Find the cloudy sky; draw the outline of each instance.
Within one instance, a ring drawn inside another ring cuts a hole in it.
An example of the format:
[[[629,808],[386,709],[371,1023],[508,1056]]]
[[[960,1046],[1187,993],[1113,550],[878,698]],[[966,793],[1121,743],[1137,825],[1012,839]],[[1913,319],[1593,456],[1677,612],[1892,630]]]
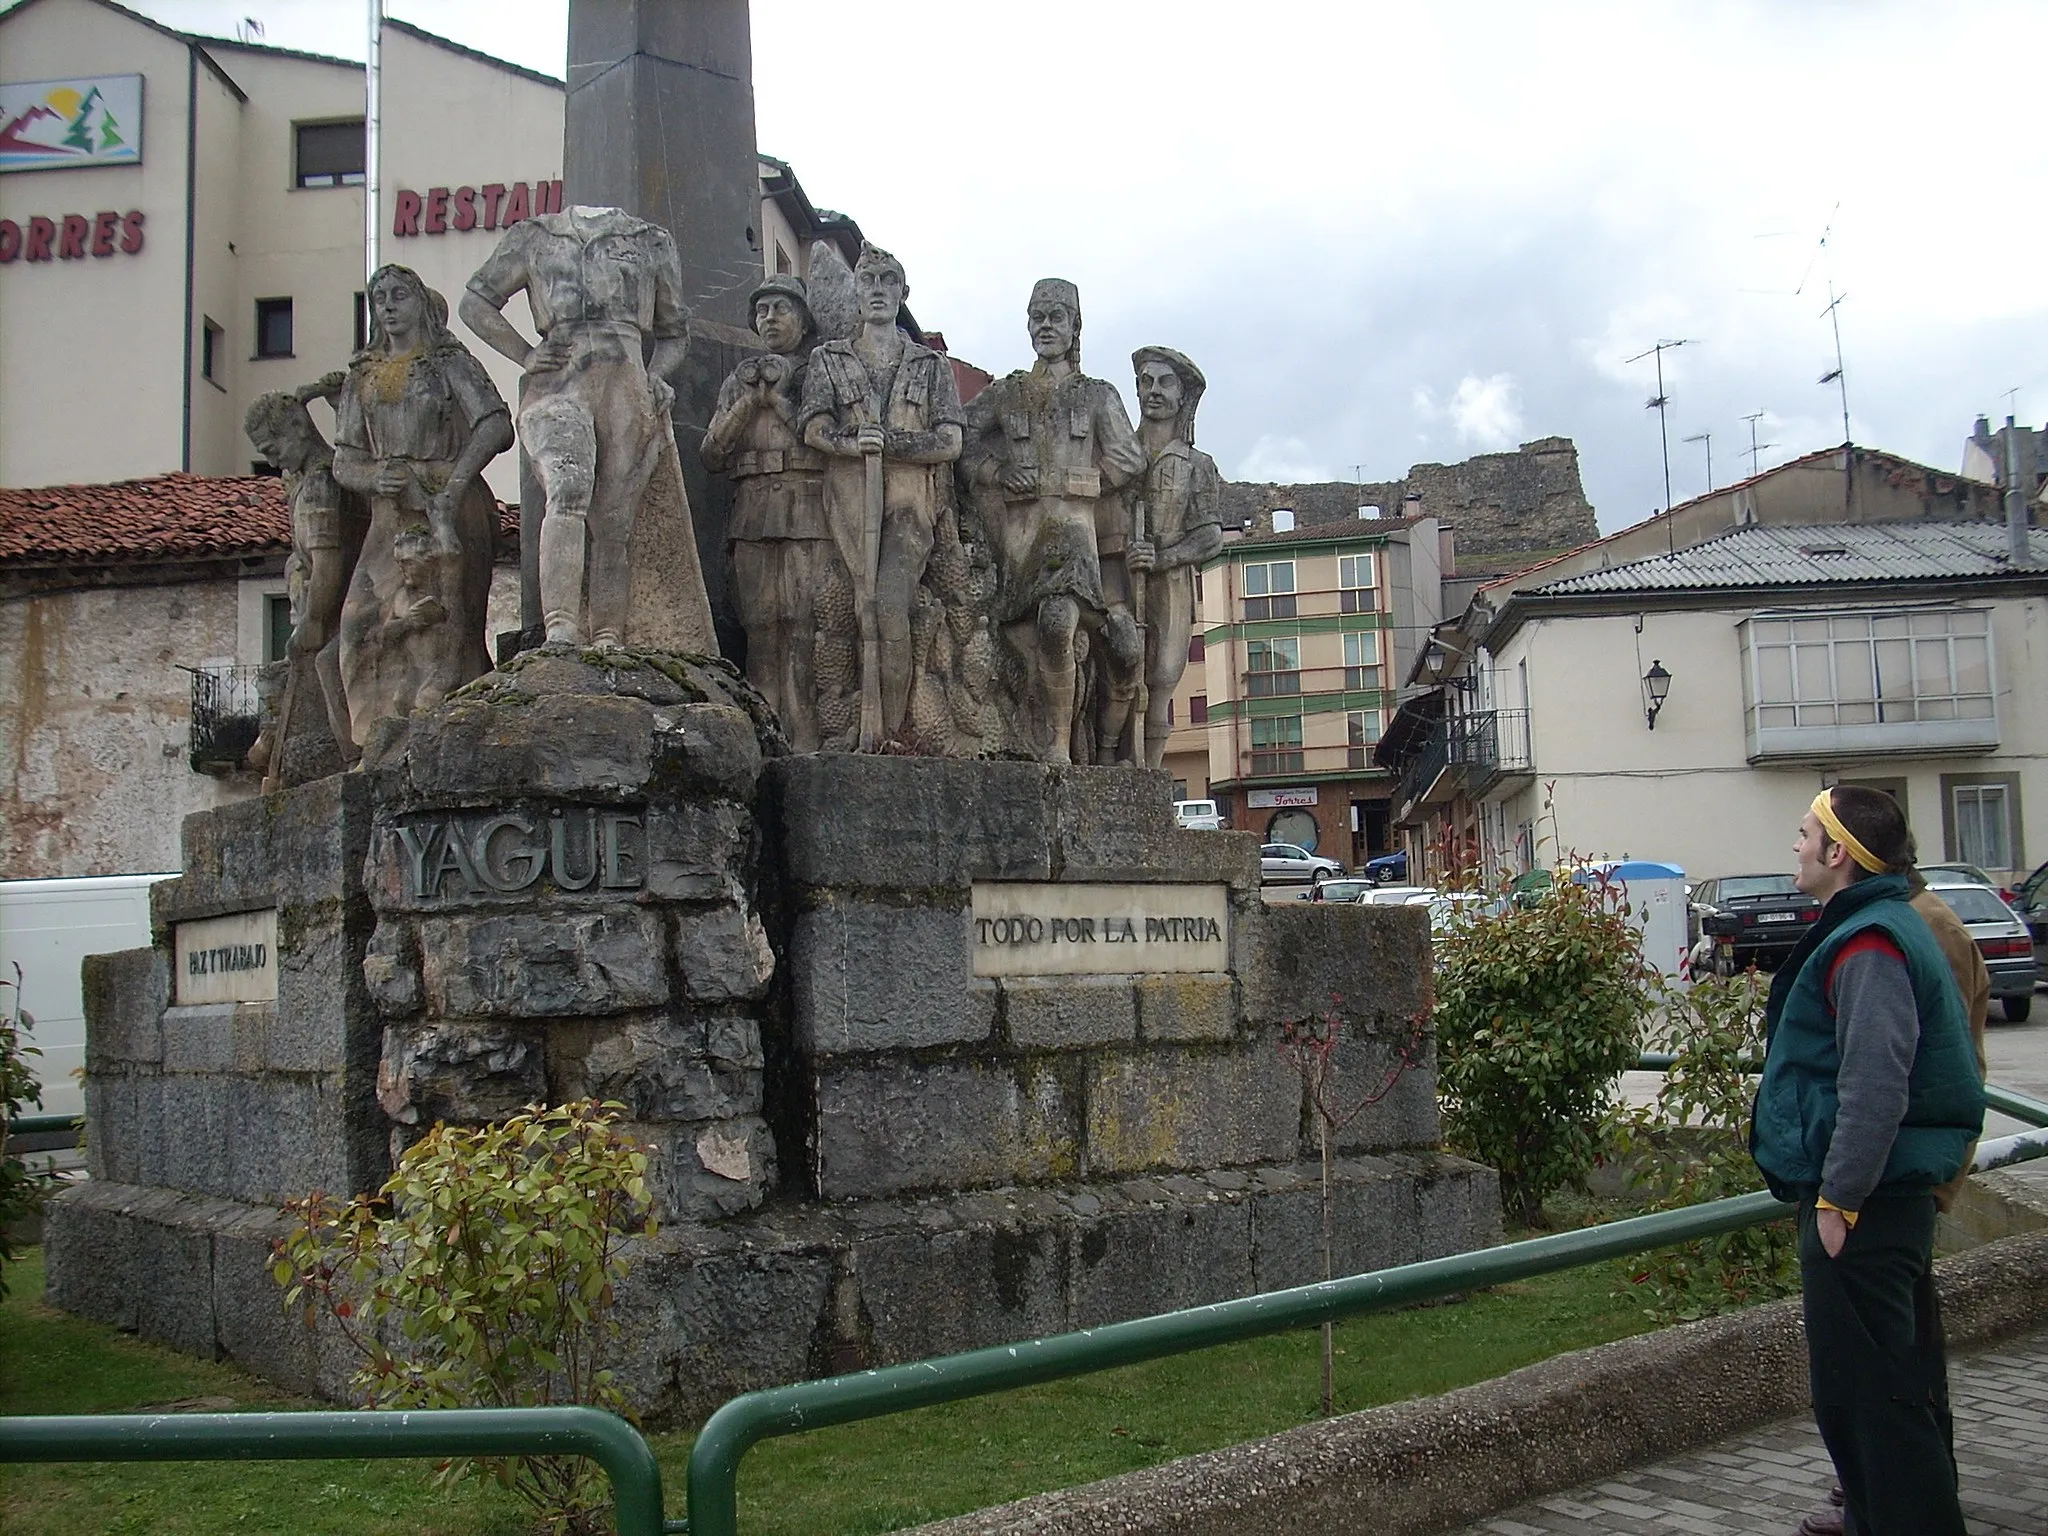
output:
[[[1202,442],[1233,479],[1375,479],[1552,433],[1574,437],[1603,529],[1631,523],[1664,503],[1652,361],[1627,361],[1661,338],[1693,343],[1665,355],[1673,494],[1705,491],[1708,432],[1717,484],[1747,472],[1753,412],[1765,466],[1843,438],[1826,304],[1834,281],[1855,440],[1953,470],[1975,415],[2048,416],[2048,323],[2035,61],[2048,55],[2048,7],[2035,3],[1649,3],[1271,4],[1046,0],[1002,6],[946,0],[754,0],[758,144],[793,164],[815,203],[846,211],[906,262],[919,320],[944,330],[955,352],[1000,373],[1029,360],[1021,310],[1032,279],[1057,273],[1081,284],[1087,366],[1129,389],[1128,352],[1142,342],[1179,346],[1208,372]],[[560,74],[567,0],[389,0],[390,13],[484,51]],[[128,0],[172,25],[225,33],[254,16],[272,43],[361,57],[361,26],[348,0]]]

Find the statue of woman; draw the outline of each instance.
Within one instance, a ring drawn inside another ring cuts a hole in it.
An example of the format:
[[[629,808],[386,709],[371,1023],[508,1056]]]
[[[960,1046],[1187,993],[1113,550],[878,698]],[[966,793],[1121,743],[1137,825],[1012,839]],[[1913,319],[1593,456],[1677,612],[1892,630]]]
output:
[[[448,329],[446,301],[409,268],[388,264],[373,274],[368,287],[371,332],[368,346],[353,358],[336,410],[335,479],[370,499],[371,523],[341,614],[341,665],[355,743],[366,746],[374,723],[425,707],[490,669],[485,633],[497,508],[480,470],[514,441],[507,406],[481,366]]]

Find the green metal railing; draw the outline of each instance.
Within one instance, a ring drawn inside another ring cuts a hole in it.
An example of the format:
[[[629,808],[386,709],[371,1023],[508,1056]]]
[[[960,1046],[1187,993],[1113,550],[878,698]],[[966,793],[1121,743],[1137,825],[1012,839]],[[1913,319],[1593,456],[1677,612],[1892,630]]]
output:
[[[537,1455],[582,1455],[599,1462],[611,1479],[619,1536],[660,1536],[665,1530],[660,1468],[645,1439],[623,1419],[591,1407],[564,1406],[516,1409],[97,1415],[0,1418],[0,1462],[324,1459]]]
[[[86,1122],[83,1114],[34,1114],[19,1116],[5,1123],[7,1136],[42,1134],[81,1130]]]
[[[693,1536],[737,1536],[737,1474],[744,1453],[763,1439],[980,1396],[1384,1310],[1726,1233],[1779,1218],[1793,1209],[1764,1191],[1681,1209],[1103,1327],[745,1394],[718,1408],[696,1438],[686,1477],[690,1520],[663,1523],[660,1471],[646,1442],[621,1419],[587,1408],[254,1414],[88,1416],[0,1419],[0,1461],[229,1459],[551,1454],[589,1454],[607,1469],[614,1487],[620,1536],[687,1531]],[[2048,1155],[2048,1136],[2032,1132],[1985,1145],[1980,1168]],[[2036,1127],[2048,1127],[2048,1103],[1988,1085],[1990,1106]],[[1644,1056],[1643,1069],[1667,1067],[1670,1059]]]

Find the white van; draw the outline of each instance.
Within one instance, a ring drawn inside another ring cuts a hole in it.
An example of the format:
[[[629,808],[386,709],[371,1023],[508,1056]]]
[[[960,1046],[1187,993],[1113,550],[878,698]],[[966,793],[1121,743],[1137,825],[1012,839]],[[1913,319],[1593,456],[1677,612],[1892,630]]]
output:
[[[1180,828],[1190,830],[1221,830],[1223,825],[1213,798],[1175,801],[1174,808],[1176,823]]]
[[[28,1060],[40,1083],[43,1114],[81,1114],[85,1105],[76,1071],[84,1065],[85,1027],[80,966],[86,955],[144,947],[150,943],[149,886],[176,873],[167,873],[0,881],[0,977],[11,985],[0,993],[0,1005],[13,1012],[15,965],[20,965],[22,994],[18,1003],[35,1021],[24,1042],[41,1050]]]

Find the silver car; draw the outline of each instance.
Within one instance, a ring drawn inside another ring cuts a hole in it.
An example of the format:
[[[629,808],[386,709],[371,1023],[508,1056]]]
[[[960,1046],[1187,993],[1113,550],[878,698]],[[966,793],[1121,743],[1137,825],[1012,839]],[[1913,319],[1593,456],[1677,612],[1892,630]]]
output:
[[[1266,843],[1261,850],[1261,875],[1264,882],[1306,882],[1316,886],[1328,877],[1344,874],[1344,866],[1335,860],[1313,854],[1295,845],[1279,843]]]
[[[2033,942],[2028,926],[2016,916],[1994,887],[1973,881],[1939,876],[1929,881],[1929,888],[1954,911],[1971,935],[1983,957],[1990,976],[1992,997],[1999,998],[2005,1019],[2016,1023],[2029,1017],[2035,981]]]

